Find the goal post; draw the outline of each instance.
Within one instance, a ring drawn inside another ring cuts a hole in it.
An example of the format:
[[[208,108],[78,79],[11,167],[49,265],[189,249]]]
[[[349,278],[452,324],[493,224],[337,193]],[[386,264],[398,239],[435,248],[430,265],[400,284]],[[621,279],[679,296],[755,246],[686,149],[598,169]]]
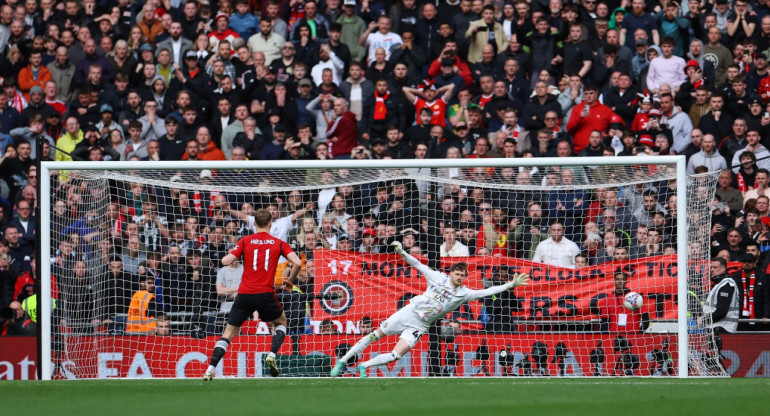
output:
[[[708,292],[708,237],[702,226],[709,220],[717,173],[687,176],[685,156],[635,157],[397,160],[89,162],[41,162],[41,250],[36,260],[42,274],[39,322],[42,328],[42,379],[97,377],[159,377],[198,377],[183,366],[201,367],[222,324],[223,297],[198,289],[199,274],[186,297],[176,305],[176,292],[157,289],[162,314],[170,316],[171,336],[126,333],[125,313],[114,314],[115,303],[127,305],[136,285],[122,293],[110,276],[136,277],[125,270],[111,276],[108,263],[126,248],[132,265],[147,269],[154,258],[162,272],[177,266],[169,255],[169,247],[189,248],[188,260],[199,252],[212,266],[215,258],[209,235],[186,234],[191,228],[212,233],[226,221],[239,223],[239,236],[250,233],[247,218],[234,218],[228,210],[247,201],[255,209],[274,204],[276,194],[284,206],[291,191],[300,191],[305,202],[314,202],[313,211],[303,214],[291,228],[291,235],[315,263],[315,300],[310,300],[297,345],[287,337],[283,364],[301,376],[324,376],[319,366],[335,362],[334,348],[353,344],[359,335],[361,315],[376,316],[375,328],[383,321],[384,301],[404,290],[413,296],[425,290],[424,281],[387,280],[388,293],[377,292],[368,283],[357,280],[377,261],[402,265],[392,253],[342,252],[329,247],[329,240],[362,240],[370,224],[363,220],[371,211],[391,219],[372,223],[390,236],[375,238],[375,246],[414,233],[424,240],[415,243],[417,253],[446,267],[449,260],[467,261],[476,272],[467,284],[476,290],[496,279],[487,275],[517,270],[542,270],[546,279],[567,274],[563,266],[540,266],[530,260],[538,244],[506,241],[515,231],[491,226],[481,208],[485,201],[512,220],[514,210],[525,223],[530,205],[556,204],[546,219],[563,219],[560,192],[586,196],[585,209],[568,218],[567,233],[586,255],[586,281],[573,280],[547,285],[533,275],[533,293],[517,289],[522,307],[507,316],[511,330],[492,329],[494,303],[477,302],[446,318],[438,330],[451,329],[453,346],[440,335],[438,358],[429,339],[421,340],[409,363],[377,374],[411,376],[433,375],[434,358],[447,374],[467,376],[478,374],[494,375],[650,375],[664,367],[656,355],[666,358],[665,374],[681,377],[723,375],[710,344],[708,322],[696,320],[698,305]],[[664,219],[674,223],[666,243],[640,250],[629,226],[641,223],[628,206],[623,212],[629,222],[616,228],[596,224],[621,208],[606,204],[602,192],[629,192],[628,200],[642,201],[643,191],[664,187],[677,206]],[[615,271],[644,270],[650,277],[667,263],[668,280],[648,278],[658,292],[645,294],[646,280],[635,276],[630,287],[644,295],[645,310],[655,316],[646,332],[618,332],[601,310],[607,297],[568,290],[609,291]],[[469,258],[438,258],[443,229],[455,228],[460,243],[460,227],[477,230],[476,238],[485,241]],[[263,376],[258,346],[225,357],[223,374],[240,377]],[[470,212],[437,220],[437,235],[425,235],[423,219],[442,216],[440,197],[461,198]],[[311,235],[325,236],[322,222],[325,217],[338,227],[313,250],[301,245],[303,219],[313,219]],[[178,190],[186,194],[201,223],[172,222]],[[232,344],[260,343],[268,328],[254,321],[250,334],[236,338]],[[165,374],[154,369],[162,354],[182,355]],[[376,191],[386,186],[388,207],[400,216],[378,211]],[[615,361],[615,372],[592,364],[599,350]],[[121,239],[118,250],[102,257],[98,241]],[[538,362],[533,356],[540,343],[557,364]],[[336,212],[333,200],[343,187],[348,207]],[[612,258],[615,247],[650,255]],[[321,333],[327,320],[340,329],[340,336]],[[92,223],[74,224],[88,211],[97,214]],[[142,236],[126,234],[127,223],[148,224],[145,229],[129,228]],[[372,346],[365,356],[392,348],[392,343]],[[394,198],[392,184],[405,184],[406,192]],[[527,185],[517,184],[516,177],[525,171],[531,180]],[[106,359],[126,360],[133,359],[115,370]],[[356,219],[357,236],[341,220]],[[503,245],[488,244],[489,233],[500,236]],[[65,215],[58,214],[53,204],[64,201]],[[126,245],[141,238],[138,254]],[[143,217],[141,209],[155,211],[155,218]],[[575,182],[567,182],[565,170],[573,171]],[[552,313],[547,311],[550,302],[548,291],[555,297]],[[180,265],[199,273],[207,267]],[[76,268],[84,268],[88,277],[79,277]],[[491,349],[485,361],[480,347]],[[603,240],[616,237],[622,241],[612,244]],[[175,232],[185,236],[171,244]],[[450,364],[450,347],[458,357]],[[225,234],[224,245],[237,235]],[[629,340],[641,340],[632,351]],[[131,197],[133,183],[140,194]],[[696,296],[696,302],[676,301]],[[666,350],[670,338],[675,350]],[[326,203],[322,215],[318,202]],[[481,199],[472,199],[477,188]],[[218,273],[215,266],[205,273]]]

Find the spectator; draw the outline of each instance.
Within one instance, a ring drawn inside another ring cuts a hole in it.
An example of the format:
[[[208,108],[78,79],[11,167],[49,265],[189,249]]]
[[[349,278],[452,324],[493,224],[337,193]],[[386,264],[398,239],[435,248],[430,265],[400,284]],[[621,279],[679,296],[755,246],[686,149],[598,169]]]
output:
[[[547,83],[543,81],[538,81],[535,85],[535,96],[529,101],[528,101],[524,110],[522,122],[524,123],[524,127],[529,130],[537,130],[543,128],[546,115],[549,111],[555,112],[558,118],[561,112],[561,107],[556,96],[548,93],[547,87]]]
[[[769,301],[767,289],[766,275],[757,268],[757,258],[754,254],[748,253],[744,253],[741,257],[742,268],[732,274],[731,278],[734,282],[737,289],[736,295],[741,305],[740,310],[740,319],[759,319],[767,317],[766,307]],[[758,328],[757,322],[739,322],[737,326],[737,331],[752,331]]]
[[[718,180],[716,192],[716,195],[720,197],[721,201],[725,202],[729,207],[731,212],[736,213],[742,209],[743,205],[743,197],[740,191],[732,187],[733,177],[733,173],[729,170],[723,170],[720,174]]]
[[[515,294],[514,289],[509,291],[505,291],[495,296],[484,298],[483,303],[490,320],[484,326],[485,331],[497,333],[511,333],[516,331],[516,320],[513,315],[522,309],[521,302]],[[502,265],[497,268],[497,272],[492,272],[492,279],[483,279],[482,282],[485,288],[501,284],[510,280],[510,272],[507,266]]]
[[[493,6],[487,4],[482,10],[480,19],[470,23],[465,33],[465,37],[470,40],[468,52],[468,62],[475,64],[482,61],[482,49],[485,44],[492,44],[495,53],[502,51],[505,47],[507,38],[502,25],[494,20],[495,11]]]
[[[339,90],[343,97],[350,104],[350,111],[354,113],[358,122],[358,131],[362,133],[364,140],[369,139],[368,126],[373,114],[373,103],[371,99],[374,95],[375,91],[374,84],[363,77],[363,70],[360,63],[353,61],[350,65],[350,75],[346,80],[339,83]],[[387,82],[384,86],[387,87]]]
[[[377,231],[372,228],[364,228],[362,231],[362,241],[358,251],[362,253],[368,253],[372,254],[379,253],[381,249],[377,236]]]
[[[593,85],[588,85],[583,92],[583,100],[581,105],[576,105],[571,111],[567,128],[568,132],[573,136],[573,148],[576,153],[580,152],[586,147],[591,131],[596,130],[603,132],[607,131],[613,115],[615,115],[610,108],[605,105],[598,102],[598,88]]]
[[[333,124],[328,127],[326,133],[329,142],[331,142],[330,151],[332,157],[335,158],[345,159],[350,158],[350,153],[357,141],[358,133],[354,114],[348,110],[348,104],[344,98],[338,98],[334,100],[334,112],[336,116]]]
[[[337,27],[333,22],[329,25],[330,37],[330,46],[334,49],[340,48],[334,44],[345,45],[349,50],[350,59],[361,61],[366,57],[366,49],[358,43],[361,36],[366,30],[367,26],[364,20],[355,13],[355,2],[348,1],[344,1],[342,7],[342,14],[336,20]],[[340,54],[338,50],[334,50],[336,54],[342,58],[345,54]],[[349,60],[342,59],[347,63]]]
[[[385,59],[389,60],[393,49],[399,47],[403,42],[399,35],[390,31],[391,27],[391,19],[386,15],[382,15],[375,21],[370,22],[366,30],[359,36],[358,43],[362,46],[368,48],[367,57],[367,64],[371,64],[374,60],[377,49],[382,48],[386,54]],[[377,28],[377,32],[372,32]]]
[[[445,126],[446,120],[446,109],[454,90],[454,84],[448,84],[438,88],[434,82],[420,89],[405,87],[402,89],[406,98],[414,107],[418,116],[424,108],[431,109],[432,115],[430,123],[436,125]],[[443,94],[438,98],[439,94]]]
[[[516,243],[517,252],[524,258],[532,259],[535,253],[535,249],[539,243],[548,238],[549,227],[546,220],[543,215],[543,211],[540,203],[536,201],[527,201],[527,210],[523,220],[514,219],[511,221],[512,231],[509,227],[509,235],[513,230],[512,241]]]
[[[673,144],[670,148],[677,154],[681,154],[690,142],[689,135],[693,128],[692,122],[686,113],[679,110],[674,104],[673,96],[670,93],[660,94],[660,103],[662,115],[661,123],[667,126],[673,136]]]
[[[568,74],[576,74],[583,78],[588,76],[593,64],[593,59],[590,44],[583,40],[583,25],[578,23],[572,23],[569,28],[569,36],[564,46],[564,58],[558,60],[559,63],[564,62],[564,72]]]
[[[457,231],[450,226],[445,226],[443,233],[444,242],[440,247],[440,257],[465,257],[469,256],[468,247],[457,240]]]
[[[770,168],[770,151],[761,144],[760,143],[760,135],[758,130],[749,130],[746,134],[746,147],[735,152],[731,163],[734,173],[738,171],[740,164],[740,156],[745,152],[749,152],[753,153],[757,160],[757,166],[764,169]]]
[[[333,321],[327,318],[322,321],[319,326],[319,334],[324,335],[334,335],[339,334]]]
[[[219,268],[216,281],[216,290],[217,294],[220,298],[220,313],[229,314],[235,297],[237,294],[238,288],[241,282],[241,278],[243,269],[243,265],[239,261],[235,261],[230,266]]]
[[[730,135],[730,128],[733,124],[733,117],[723,111],[725,101],[724,96],[715,94],[710,97],[709,102],[711,109],[709,112],[701,116],[697,127],[705,134],[711,134],[716,138],[723,138],[718,140],[720,150],[723,139]]]
[[[580,250],[576,244],[570,240],[564,237],[564,224],[561,220],[557,219],[551,221],[550,228],[550,237],[544,240],[538,244],[532,259],[535,262],[549,264],[554,266],[570,268],[575,268],[575,257],[580,254]]]
[[[40,92],[42,93],[42,89],[48,81],[52,79],[49,70],[44,66],[42,66],[42,51],[38,50],[32,50],[29,55],[29,65],[22,69],[18,76],[19,87],[27,100],[30,100],[30,91],[32,87],[37,86],[40,88]]]
[[[208,75],[198,67],[199,59],[195,51],[190,50],[185,53],[185,60],[186,68],[177,70],[173,73],[174,77],[169,86],[168,95],[174,97],[184,88],[189,93],[191,102],[203,108],[204,112],[210,108],[210,98],[213,91],[212,82]]]
[[[670,84],[672,88],[678,88],[686,79],[685,67],[686,63],[682,58],[673,54],[675,46],[675,42],[673,38],[669,37],[664,37],[661,43],[662,56],[651,61],[647,77],[647,88],[656,95],[662,84],[666,83]]]
[[[171,52],[172,61],[176,66],[181,68],[184,64],[184,58],[186,54],[193,46],[192,40],[185,36],[183,36],[183,30],[182,23],[176,21],[171,23],[168,32],[169,37],[157,44],[156,53],[156,59],[160,52],[165,49]],[[185,10],[187,7],[185,4]]]

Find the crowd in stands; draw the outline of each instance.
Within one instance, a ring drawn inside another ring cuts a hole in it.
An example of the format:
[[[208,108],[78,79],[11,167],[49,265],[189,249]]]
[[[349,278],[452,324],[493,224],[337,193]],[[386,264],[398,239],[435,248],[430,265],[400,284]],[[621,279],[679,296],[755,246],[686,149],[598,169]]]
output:
[[[626,0],[439,1],[337,0],[100,0],[13,0],[0,5],[0,256],[1,306],[21,310],[21,302],[34,291],[34,261],[37,160],[102,161],[405,159],[687,155],[689,173],[720,171],[709,245],[713,255],[740,262],[748,251],[763,265],[770,226],[770,106],[770,6],[763,0],[664,1]],[[299,288],[312,294],[314,247],[381,253],[397,238],[411,254],[423,254],[430,239],[441,239],[441,256],[513,256],[571,268],[676,252],[676,181],[612,188],[544,192],[495,190],[494,183],[540,186],[580,185],[598,172],[595,167],[543,168],[443,169],[437,174],[448,179],[471,179],[487,186],[468,189],[456,185],[434,186],[404,179],[306,192],[293,191],[246,200],[241,197],[136,184],[113,191],[120,197],[99,205],[101,190],[64,173],[55,179],[52,231],[56,240],[53,273],[59,285],[74,288],[61,301],[71,322],[106,322],[127,311],[134,293],[154,275],[157,312],[227,311],[237,287],[237,271],[220,268],[219,260],[240,237],[253,230],[253,210],[267,207],[274,214],[274,235],[289,242],[308,259]],[[427,236],[426,215],[438,215],[440,233]],[[203,170],[199,182],[213,185],[229,179]],[[342,171],[320,173],[319,183],[340,182]],[[754,278],[737,277],[742,293],[753,293]],[[768,311],[744,307],[750,318],[766,316]],[[114,277],[98,283],[91,281],[100,269]],[[762,267],[756,266],[756,279],[766,279]]]

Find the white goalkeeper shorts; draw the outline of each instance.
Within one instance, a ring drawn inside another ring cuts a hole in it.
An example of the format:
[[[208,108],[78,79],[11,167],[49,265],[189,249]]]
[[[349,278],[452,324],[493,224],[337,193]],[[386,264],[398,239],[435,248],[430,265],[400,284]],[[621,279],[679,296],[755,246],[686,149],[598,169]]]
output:
[[[392,315],[385,321],[381,324],[380,329],[385,335],[390,335],[401,334],[400,339],[404,340],[412,348],[416,345],[419,340],[428,330],[429,324],[419,317],[415,311],[408,306],[398,311]]]

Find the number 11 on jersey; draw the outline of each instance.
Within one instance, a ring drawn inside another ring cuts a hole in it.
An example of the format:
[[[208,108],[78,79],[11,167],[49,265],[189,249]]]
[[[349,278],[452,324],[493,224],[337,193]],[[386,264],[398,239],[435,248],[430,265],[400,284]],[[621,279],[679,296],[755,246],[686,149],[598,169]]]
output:
[[[270,248],[265,250],[264,263],[264,270],[267,271],[269,270]],[[258,255],[259,249],[255,249],[253,252],[253,270],[258,270],[258,265],[257,267],[258,259]]]

